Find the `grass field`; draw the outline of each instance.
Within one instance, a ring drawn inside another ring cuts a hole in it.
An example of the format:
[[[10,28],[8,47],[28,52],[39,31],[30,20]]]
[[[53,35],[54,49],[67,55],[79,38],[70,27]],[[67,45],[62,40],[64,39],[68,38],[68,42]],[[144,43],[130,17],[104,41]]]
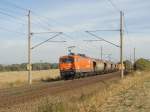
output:
[[[12,112],[150,112],[150,73],[146,72],[136,72],[120,80],[110,81],[98,82],[94,84],[79,88],[75,89],[70,90],[72,91],[67,91],[62,94],[58,96],[51,96],[45,97],[35,101],[17,105],[11,108]],[[10,109],[4,111],[8,112]]]
[[[73,94],[73,92],[71,96],[66,95],[62,98],[58,97],[56,98],[52,98],[41,101],[41,102],[38,107],[36,112],[50,112],[48,111],[55,112],[150,112],[150,73],[142,73],[138,72],[129,76],[124,79],[117,82],[105,82],[106,86],[103,90],[97,90],[91,91],[96,86],[98,88],[99,85],[96,85],[92,87],[88,87],[88,89],[83,89],[79,90],[77,95]],[[86,92],[92,91],[91,92],[92,93],[88,94],[82,92],[86,90]]]
[[[0,75],[0,88],[10,87],[15,86],[17,86],[27,83],[28,76],[28,72],[26,71],[21,71],[19,72],[1,72]],[[36,81],[40,81],[42,79],[52,78],[54,79],[60,76],[59,71],[58,69],[54,69],[50,70],[46,70],[36,71],[32,71],[32,77],[34,82]]]
[[[122,91],[117,94],[116,94],[112,96],[101,106],[101,110],[99,111],[104,112],[150,112],[150,78],[150,74],[148,74],[149,76],[144,78],[142,77],[139,81],[139,78],[136,83],[125,91]]]

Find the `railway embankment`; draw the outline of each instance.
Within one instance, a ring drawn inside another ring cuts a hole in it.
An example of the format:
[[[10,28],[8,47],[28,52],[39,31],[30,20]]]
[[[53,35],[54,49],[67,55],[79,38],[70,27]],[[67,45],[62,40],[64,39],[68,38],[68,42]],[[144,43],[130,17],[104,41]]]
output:
[[[80,97],[73,98],[75,97],[72,96],[68,101],[68,98],[60,99],[53,102],[50,101],[52,100],[48,100],[42,101],[42,102],[38,107],[38,108],[37,112],[43,112],[47,111],[47,112],[52,109],[53,111],[57,111],[58,110],[62,112],[68,112],[72,110],[74,110],[71,112],[149,112],[150,110],[150,73],[148,72],[136,72],[122,80],[117,81],[109,83],[105,83],[108,85],[103,89],[92,92],[89,94],[81,94]]]
[[[4,96],[3,95],[3,100],[1,100],[1,106],[0,111],[7,112],[11,111],[12,112],[20,112],[18,111],[25,112],[71,112],[110,112],[114,111],[117,112],[129,111],[135,112],[141,110],[139,111],[149,112],[150,105],[150,73],[148,72],[136,72],[129,75],[124,78],[125,79],[120,79],[116,73],[116,75],[112,74],[108,75],[91,77],[69,81],[54,84],[45,86],[46,85],[39,85],[41,86],[35,88],[31,88],[31,90],[26,89],[28,90],[26,94],[26,92],[21,93],[21,89],[17,90],[17,94],[7,93],[3,94]],[[4,97],[7,96],[9,101],[5,102],[4,98]],[[11,105],[12,103],[10,102],[15,102]],[[32,89],[34,90],[36,91],[32,91]],[[16,104],[14,103],[17,102]]]

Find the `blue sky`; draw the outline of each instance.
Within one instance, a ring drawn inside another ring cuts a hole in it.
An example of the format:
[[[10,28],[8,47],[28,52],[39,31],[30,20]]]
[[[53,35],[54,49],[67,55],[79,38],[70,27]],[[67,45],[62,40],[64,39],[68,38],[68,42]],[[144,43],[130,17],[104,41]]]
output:
[[[73,52],[79,52],[95,58],[100,58],[100,47],[103,46],[104,50],[104,54],[112,54],[112,60],[116,61],[119,60],[119,49],[115,47],[104,42],[85,42],[82,40],[91,39],[97,39],[84,32],[87,30],[112,29],[119,29],[119,12],[110,4],[109,0],[42,0],[1,0],[0,3],[0,43],[1,47],[0,48],[1,52],[0,57],[0,63],[7,64],[27,62],[27,11],[23,9],[28,9],[32,10],[31,15],[31,26],[32,32],[58,31],[63,32],[68,36],[61,35],[53,40],[66,40],[66,43],[47,43],[33,50],[32,54],[33,62],[38,62],[41,60],[49,62],[58,62],[59,56],[67,54],[67,47],[71,45],[75,45],[76,47]],[[145,51],[148,51],[150,40],[149,35],[150,27],[149,23],[150,17],[149,13],[150,7],[150,1],[146,0],[112,0],[113,3],[120,9],[124,11],[125,17],[125,21],[128,33],[128,36],[125,31],[124,48],[124,57],[125,59],[130,57],[130,55],[133,56],[133,49],[135,46],[136,50],[137,58],[141,57],[148,58],[150,57],[150,53]],[[115,43],[119,45],[119,32],[96,32],[95,34]],[[43,34],[39,35],[34,35],[32,38],[32,44],[35,45],[40,42],[50,37],[50,34]]]

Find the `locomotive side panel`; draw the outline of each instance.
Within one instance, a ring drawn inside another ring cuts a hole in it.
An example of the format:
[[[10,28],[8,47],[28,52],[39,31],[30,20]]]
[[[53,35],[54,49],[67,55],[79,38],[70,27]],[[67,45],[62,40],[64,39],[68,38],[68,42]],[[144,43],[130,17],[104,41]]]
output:
[[[74,62],[76,72],[92,72],[93,71],[93,67],[92,60],[90,58],[78,56],[75,58],[75,64]]]

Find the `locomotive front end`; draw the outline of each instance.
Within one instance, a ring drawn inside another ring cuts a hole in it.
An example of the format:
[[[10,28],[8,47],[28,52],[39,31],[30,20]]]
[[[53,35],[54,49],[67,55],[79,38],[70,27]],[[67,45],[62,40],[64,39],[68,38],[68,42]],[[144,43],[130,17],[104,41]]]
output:
[[[74,78],[75,74],[74,58],[73,56],[64,56],[60,58],[59,63],[60,74],[62,79],[65,79]]]

